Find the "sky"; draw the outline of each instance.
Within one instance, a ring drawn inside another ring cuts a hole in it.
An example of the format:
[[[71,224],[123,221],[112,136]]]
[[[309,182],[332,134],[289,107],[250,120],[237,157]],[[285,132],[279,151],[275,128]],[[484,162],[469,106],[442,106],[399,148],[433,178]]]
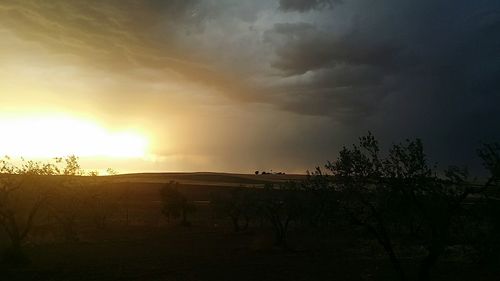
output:
[[[247,1],[225,0],[84,0],[22,1],[0,0],[0,152],[36,157],[75,152],[88,167],[101,169],[108,165],[120,172],[156,171],[218,171],[252,173],[256,170],[302,173],[335,158],[342,146],[357,142],[357,138],[371,131],[385,147],[408,138],[421,138],[430,160],[444,166],[451,164],[479,166],[475,151],[483,142],[500,141],[500,2],[483,0],[420,0],[263,0]]]

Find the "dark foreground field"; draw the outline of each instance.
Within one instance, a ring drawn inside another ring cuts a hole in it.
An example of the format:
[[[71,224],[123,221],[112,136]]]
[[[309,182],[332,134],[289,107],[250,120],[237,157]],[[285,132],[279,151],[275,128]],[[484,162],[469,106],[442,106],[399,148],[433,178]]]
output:
[[[160,175],[121,175],[109,181],[109,187],[119,194],[125,191],[127,195],[114,210],[105,227],[97,228],[82,221],[77,226],[79,241],[67,242],[52,232],[44,233],[44,227],[35,228],[32,237],[25,248],[30,260],[29,264],[17,265],[5,263],[0,266],[0,280],[227,280],[396,280],[394,273],[383,250],[373,240],[357,235],[348,228],[337,228],[329,231],[295,228],[290,232],[288,249],[274,246],[272,231],[268,225],[252,222],[248,229],[237,233],[233,231],[229,220],[214,215],[209,203],[210,195],[216,192],[224,192],[232,187],[249,186],[256,187],[270,181],[277,182],[302,176],[270,176],[198,174],[182,174]],[[180,226],[177,221],[168,221],[162,216],[158,190],[168,180],[175,180],[181,183],[180,187],[189,199],[197,203],[197,212],[191,216],[191,227]],[[452,252],[444,256],[433,273],[433,280],[498,280],[499,271],[484,268]],[[404,261],[404,267],[412,271],[417,261],[410,257]]]
[[[372,249],[351,238],[339,236],[331,239],[329,245],[321,245],[317,239],[306,243],[294,240],[295,250],[283,250],[274,248],[268,235],[251,232],[237,234],[220,229],[209,229],[194,226],[188,229],[176,226],[155,228],[149,227],[132,226],[109,230],[95,241],[85,241],[74,243],[58,243],[28,247],[28,253],[32,259],[31,264],[24,266],[2,265],[2,280],[393,280],[393,272],[385,257],[374,245]],[[480,280],[498,280],[498,275],[491,273],[487,275],[478,266],[456,261],[444,261],[439,266],[434,280]]]

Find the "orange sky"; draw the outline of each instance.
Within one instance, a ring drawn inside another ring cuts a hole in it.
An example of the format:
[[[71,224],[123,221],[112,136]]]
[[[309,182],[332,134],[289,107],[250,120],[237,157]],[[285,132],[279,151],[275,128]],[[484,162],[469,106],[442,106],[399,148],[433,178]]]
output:
[[[0,89],[1,97],[0,130],[8,133],[9,137],[0,142],[0,153],[31,158],[58,156],[72,152],[82,158],[85,167],[103,169],[110,166],[120,172],[141,171],[225,171],[252,172],[257,169],[268,169],[304,172],[306,167],[303,163],[280,159],[290,151],[280,151],[280,141],[290,142],[287,138],[296,134],[296,126],[292,122],[301,120],[292,113],[276,109],[266,103],[259,102],[259,92],[244,79],[235,77],[245,74],[243,70],[231,69],[217,61],[220,57],[209,57],[216,46],[207,46],[204,52],[188,44],[204,39],[189,18],[179,18],[176,28],[170,27],[168,6],[161,16],[153,8],[136,1],[123,1],[124,5],[110,1],[89,3],[60,1],[43,2],[33,1],[7,1],[0,4]],[[195,33],[193,38],[187,38],[178,32],[191,32]],[[213,34],[215,41],[201,44],[215,44],[221,35]],[[248,36],[248,40],[258,42],[262,39]],[[108,154],[101,150],[114,148]],[[321,117],[310,117],[321,122]],[[165,37],[157,40],[152,36]],[[150,22],[144,16],[152,17]],[[112,141],[116,144],[102,144]]]

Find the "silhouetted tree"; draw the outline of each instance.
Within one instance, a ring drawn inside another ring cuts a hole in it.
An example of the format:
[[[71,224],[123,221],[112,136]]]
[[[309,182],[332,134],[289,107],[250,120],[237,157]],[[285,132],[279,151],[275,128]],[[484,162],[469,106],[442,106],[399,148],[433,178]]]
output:
[[[195,209],[194,205],[189,202],[185,197],[178,189],[178,183],[172,181],[162,187],[161,192],[161,197],[163,206],[162,208],[162,212],[169,220],[171,217],[176,218],[181,218],[181,224],[185,226],[191,225],[190,224],[187,218],[189,213],[194,213]]]
[[[249,225],[251,218],[255,216],[258,208],[256,194],[255,190],[248,188],[236,188],[227,193],[214,195],[211,201],[211,204],[217,214],[229,217],[233,225],[233,230],[236,232],[247,229]],[[240,223],[243,219],[243,224]]]
[[[87,191],[88,197],[86,201],[87,213],[98,229],[102,229],[106,227],[109,219],[118,208],[119,204],[122,203],[122,196],[118,196],[117,192],[110,186],[106,180],[97,177],[97,174],[90,174],[85,182],[85,188]]]
[[[34,224],[36,216],[47,201],[49,197],[49,192],[47,188],[53,183],[48,178],[43,176],[59,174],[59,171],[56,165],[52,163],[44,163],[22,160],[19,166],[15,165],[8,156],[0,161],[0,225],[10,239],[11,244],[5,253],[8,260],[14,262],[21,262],[27,260],[21,248],[26,240]]]
[[[385,158],[380,157],[378,143],[370,133],[368,136],[360,138],[360,143],[349,148],[343,147],[337,160],[325,166],[333,173],[336,188],[343,194],[342,207],[353,222],[363,227],[373,235],[388,255],[393,266],[401,280],[406,280],[406,275],[397,253],[397,248],[402,247],[405,241],[426,249],[427,253],[421,261],[419,272],[419,280],[430,280],[430,271],[451,241],[451,230],[462,213],[462,205],[469,195],[476,192],[466,181],[467,175],[466,171],[451,167],[446,173],[446,178],[442,179],[437,177],[433,167],[428,166],[422,143],[419,139],[413,141],[407,140],[405,144],[394,144]]]
[[[302,217],[308,225],[319,229],[327,230],[333,223],[337,223],[342,218],[339,214],[339,211],[341,195],[335,188],[331,175],[326,174],[318,167],[314,172],[307,171],[307,178],[301,184],[305,194],[303,196],[305,206],[303,211],[305,212]]]
[[[260,196],[260,201],[259,208],[261,208],[261,212],[272,225],[275,235],[275,245],[284,248],[288,247],[288,234],[291,223],[297,221],[304,212],[304,208],[306,205],[301,197],[303,194],[300,184],[291,181],[286,183],[275,185],[268,183],[265,186]]]
[[[64,240],[69,241],[75,241],[79,240],[77,227],[78,221],[84,214],[90,197],[90,189],[85,184],[82,177],[85,173],[78,163],[78,157],[73,155],[65,158],[57,158],[58,163],[64,163],[65,165],[61,172],[61,177],[59,177],[59,181],[53,187],[53,192],[50,200],[49,209],[59,226]]]
[[[483,162],[483,165],[489,173],[488,177],[485,183],[480,186],[483,191],[479,200],[470,206],[471,215],[470,222],[464,232],[468,233],[473,247],[477,250],[479,261],[483,264],[494,266],[498,266],[500,259],[500,166],[500,144],[496,143],[484,144],[477,152]]]

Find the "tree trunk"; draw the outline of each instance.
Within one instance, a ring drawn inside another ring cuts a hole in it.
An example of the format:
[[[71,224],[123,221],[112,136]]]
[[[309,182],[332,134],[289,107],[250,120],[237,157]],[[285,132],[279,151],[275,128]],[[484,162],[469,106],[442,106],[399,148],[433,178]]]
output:
[[[126,210],[126,219],[125,217],[126,221],[126,226],[129,226],[130,222],[129,215],[129,209],[127,205]]]
[[[7,233],[9,233],[9,237],[11,241],[11,245],[6,248],[4,252],[3,259],[5,262],[18,265],[19,264],[24,264],[28,262],[29,260],[25,254],[22,247],[23,243],[23,239],[19,234],[18,230],[17,229],[12,229]]]
[[[250,221],[248,217],[246,215],[245,217],[245,223],[242,228],[242,230],[247,230],[249,225],[249,221]]]
[[[420,265],[420,267],[418,275],[418,280],[421,281],[430,281],[431,279],[431,272],[439,257],[443,252],[444,250],[444,246],[443,244],[438,242],[434,242],[429,249],[429,253],[428,254],[422,261]]]
[[[386,253],[389,257],[391,263],[400,281],[407,281],[406,276],[399,259],[394,251],[390,238],[389,238],[385,229],[383,226],[380,226],[380,232],[374,227],[368,224],[364,224],[368,229],[376,238],[380,245],[382,245]]]
[[[75,229],[75,223],[74,219],[70,218],[64,219],[65,221],[62,222],[62,228],[64,236],[64,238],[66,242],[75,242],[79,240],[78,237],[77,233]]]
[[[287,248],[287,242],[286,231],[284,227],[280,221],[276,221],[274,222],[275,234],[275,245],[278,247],[283,248]]]
[[[232,218],[233,228],[234,232],[239,232],[240,230],[239,222],[239,218],[237,217],[232,217],[231,220]]]
[[[392,265],[397,274],[400,281],[404,281],[406,280],[406,276],[400,262],[395,253],[391,245],[387,243],[383,243],[383,246],[385,250],[388,255]]]
[[[181,224],[184,226],[190,226],[190,225],[187,219],[187,210],[184,208],[182,211],[182,220]]]
[[[285,233],[280,230],[276,229],[275,238],[275,245],[278,247],[282,248],[286,248],[287,244]]]

